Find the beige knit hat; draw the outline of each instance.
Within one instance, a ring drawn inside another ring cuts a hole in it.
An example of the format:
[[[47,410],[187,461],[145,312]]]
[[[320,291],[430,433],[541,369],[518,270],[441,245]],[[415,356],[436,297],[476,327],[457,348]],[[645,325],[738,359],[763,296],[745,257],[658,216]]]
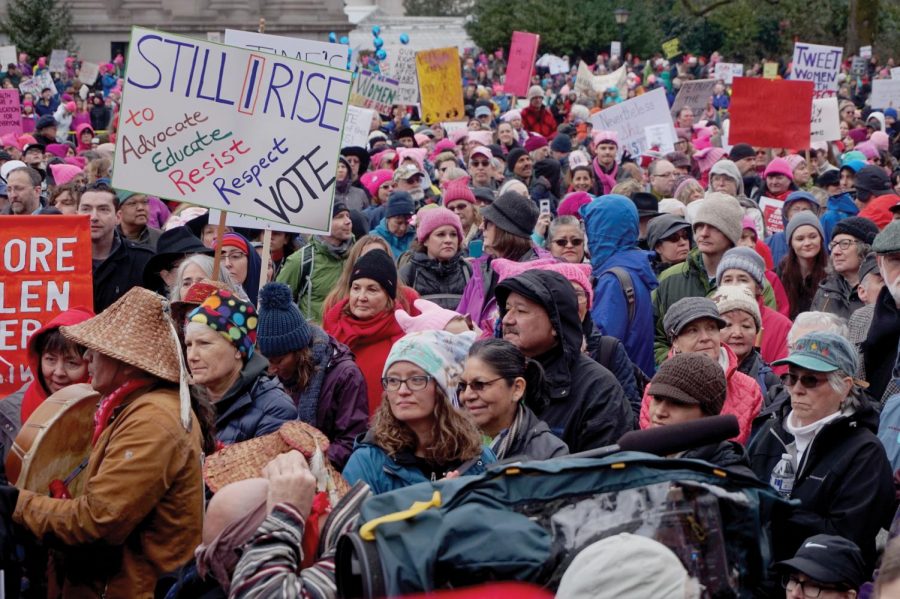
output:
[[[749,314],[753,317],[758,332],[762,327],[760,310],[755,297],[748,287],[744,285],[725,285],[717,288],[712,294],[711,299],[715,302],[721,316],[733,310],[740,310]]]

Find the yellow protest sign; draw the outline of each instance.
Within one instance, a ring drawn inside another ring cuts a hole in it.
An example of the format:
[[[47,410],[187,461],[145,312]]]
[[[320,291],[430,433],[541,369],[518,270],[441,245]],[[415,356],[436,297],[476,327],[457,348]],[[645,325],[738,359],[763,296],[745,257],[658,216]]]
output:
[[[763,66],[763,77],[769,79],[776,79],[778,72],[778,63],[772,62],[765,62]]]
[[[416,66],[420,91],[422,120],[428,123],[465,119],[460,62],[457,47],[449,47],[416,52]]]
[[[671,59],[677,56],[681,53],[680,47],[680,43],[678,38],[674,38],[663,42],[662,47],[666,59]]]

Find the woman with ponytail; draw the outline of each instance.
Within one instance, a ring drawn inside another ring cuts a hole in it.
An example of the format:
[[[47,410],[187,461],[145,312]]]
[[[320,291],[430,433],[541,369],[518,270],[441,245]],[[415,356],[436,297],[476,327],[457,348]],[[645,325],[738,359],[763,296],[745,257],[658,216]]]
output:
[[[524,356],[517,347],[502,339],[486,339],[474,343],[470,349],[459,384],[458,395],[460,402],[472,416],[498,460],[520,457],[536,460],[543,460],[569,453],[567,445],[551,433],[549,427],[526,406],[541,403],[544,385],[543,371],[539,363]]]

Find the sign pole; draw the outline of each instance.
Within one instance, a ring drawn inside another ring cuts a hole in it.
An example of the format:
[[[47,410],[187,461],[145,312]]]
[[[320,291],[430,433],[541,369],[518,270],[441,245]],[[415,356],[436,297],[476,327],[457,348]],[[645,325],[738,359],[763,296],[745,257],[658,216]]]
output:
[[[212,281],[218,281],[218,277],[221,263],[221,242],[225,232],[227,211],[221,210],[219,216],[219,220],[216,231],[216,246],[217,250],[214,257],[214,264],[212,276]]]
[[[262,259],[259,283],[259,290],[268,282],[267,279],[268,268],[271,260],[271,247],[272,229],[267,227],[264,231],[263,236]]]

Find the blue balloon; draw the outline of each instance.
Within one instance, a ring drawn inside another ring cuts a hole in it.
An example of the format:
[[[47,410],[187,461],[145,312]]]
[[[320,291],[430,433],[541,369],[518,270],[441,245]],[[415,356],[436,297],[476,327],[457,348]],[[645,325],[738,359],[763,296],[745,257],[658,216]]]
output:
[[[332,43],[336,43],[337,39],[336,33],[331,31],[328,35],[328,41]]]
[[[372,27],[372,35],[376,37],[380,35],[381,30],[380,26],[376,25]]]
[[[387,52],[382,48],[378,49],[376,53],[376,57],[380,60],[385,60],[387,57]]]
[[[349,45],[349,38],[346,36],[344,36],[340,38],[340,43],[344,45]]]
[[[406,33],[402,33],[399,37],[399,41],[403,44],[405,45],[409,43],[410,39],[408,34]]]
[[[379,37],[375,37],[373,41],[373,44],[376,49],[380,49],[384,44],[383,38]]]

